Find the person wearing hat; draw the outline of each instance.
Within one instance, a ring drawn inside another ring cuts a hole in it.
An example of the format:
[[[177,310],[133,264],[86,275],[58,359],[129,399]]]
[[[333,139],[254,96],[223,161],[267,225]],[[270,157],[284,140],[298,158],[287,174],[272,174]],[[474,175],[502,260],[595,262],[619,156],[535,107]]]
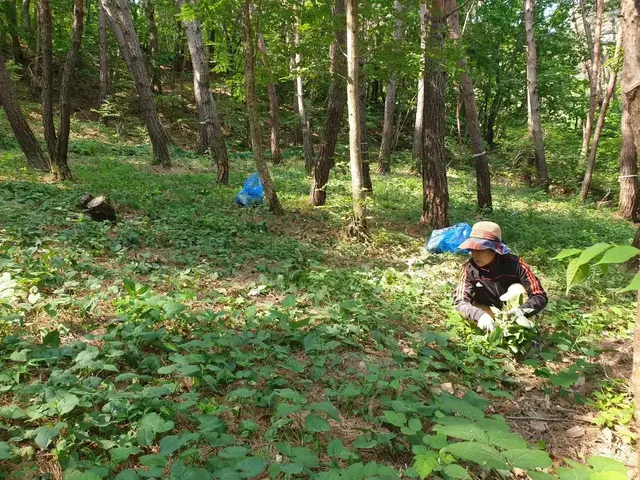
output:
[[[453,296],[456,311],[464,318],[477,324],[479,328],[488,331],[493,331],[495,327],[493,314],[490,307],[501,309],[513,291],[519,289],[518,284],[522,286],[528,295],[528,301],[508,313],[519,316],[530,317],[541,311],[547,304],[547,296],[539,280],[524,261],[511,253],[509,248],[502,240],[500,225],[492,222],[483,221],[474,224],[469,238],[462,243],[459,248],[471,251],[472,258],[463,265],[458,285]]]

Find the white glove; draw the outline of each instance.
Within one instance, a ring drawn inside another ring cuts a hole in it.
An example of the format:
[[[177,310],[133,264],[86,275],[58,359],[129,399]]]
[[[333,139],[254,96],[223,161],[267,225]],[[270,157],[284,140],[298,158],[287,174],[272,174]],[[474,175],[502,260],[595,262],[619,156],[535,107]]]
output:
[[[526,293],[526,290],[521,284],[517,283],[509,286],[508,291],[499,298],[503,302],[508,302],[509,300],[517,298],[520,295]]]
[[[506,314],[514,316],[517,324],[526,328],[531,329],[536,325],[526,317],[526,313],[529,313],[530,313],[528,309],[526,312],[519,308],[515,308],[511,310]]]
[[[483,330],[485,330],[489,332],[493,332],[495,327],[494,320],[489,314],[485,313],[480,317],[480,318],[477,323],[479,328]]]
[[[513,308],[507,312],[508,315],[517,317],[516,318],[516,319],[525,318],[527,318],[526,317],[523,311],[519,308]]]

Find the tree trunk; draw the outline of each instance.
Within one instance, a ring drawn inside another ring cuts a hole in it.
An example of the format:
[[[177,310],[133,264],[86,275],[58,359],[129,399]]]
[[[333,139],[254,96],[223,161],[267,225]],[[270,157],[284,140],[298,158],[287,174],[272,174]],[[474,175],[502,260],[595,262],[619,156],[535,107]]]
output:
[[[537,72],[536,68],[537,58],[534,30],[534,0],[524,0],[524,11],[526,35],[527,47],[527,78],[528,96],[529,130],[535,146],[535,162],[538,182],[544,191],[548,191],[549,186],[549,182],[541,123],[539,102],[537,86]]]
[[[362,129],[361,125],[362,115],[360,111],[361,105],[359,90],[360,84],[358,44],[358,0],[346,0],[345,4],[346,10],[347,69],[347,100],[349,127],[349,149],[353,207],[352,218],[348,230],[350,236],[364,240],[368,234],[365,212],[365,200],[361,153]]]
[[[48,159],[42,150],[22,112],[9,76],[5,68],[5,61],[0,52],[0,105],[3,107],[12,130],[26,158],[27,164],[31,167],[44,172],[50,172],[50,164]]]
[[[279,100],[277,94],[273,73],[269,65],[267,49],[262,33],[258,33],[258,48],[261,53],[262,62],[267,72],[269,78],[268,89],[268,93],[270,108],[270,144],[272,156],[272,160],[274,164],[279,164],[281,160],[280,139]]]
[[[263,185],[265,199],[269,208],[274,215],[280,215],[284,212],[281,207],[264,155],[257,106],[257,100],[255,90],[255,82],[254,69],[255,65],[254,48],[255,36],[253,32],[251,14],[251,0],[244,0],[243,5],[245,75],[246,99],[249,117],[249,128],[252,147],[257,169]]]
[[[56,134],[54,122],[53,103],[52,39],[52,15],[49,0],[39,0],[39,17],[42,46],[42,99],[43,111],[42,115],[44,130],[44,135],[49,155],[53,163],[55,156]]]
[[[457,132],[459,147],[462,148],[463,143],[462,139],[461,122],[460,117],[462,102],[461,90],[459,85],[455,86],[456,96],[456,122]]]
[[[609,83],[607,89],[600,111],[593,139],[593,142],[589,150],[589,159],[586,172],[583,181],[580,194],[580,198],[582,202],[586,201],[589,191],[595,165],[598,147],[602,130],[605,120],[610,101],[615,89],[617,78],[617,72],[614,67],[610,73]],[[622,36],[621,31],[618,32],[617,41],[614,53],[613,61],[615,62],[618,57],[621,46]]]
[[[27,34],[31,33],[31,21],[30,10],[31,0],[22,0],[22,19],[25,31]]]
[[[583,142],[581,152],[581,157],[587,157],[590,149],[592,129],[598,102],[598,96],[601,60],[601,45],[602,23],[604,12],[604,0],[596,0],[596,10],[594,38],[590,39],[590,30],[586,40],[593,46],[590,52],[591,60],[591,68],[588,70],[590,82],[590,104],[583,133]],[[586,32],[589,27],[584,10],[584,4],[582,8],[584,27]]]
[[[638,202],[638,171],[636,150],[629,113],[626,103],[626,95],[621,95],[622,110],[621,133],[620,172],[619,216],[629,220],[636,220],[637,216]]]
[[[422,164],[423,202],[423,213],[421,219],[421,223],[433,229],[442,228],[448,226],[448,189],[445,163],[444,159],[445,121],[445,72],[443,68],[445,24],[444,15],[444,0],[434,0],[430,13],[431,22],[426,45],[429,51],[425,53],[424,84],[424,142]]]
[[[200,136],[205,138],[210,154],[217,167],[217,184],[228,184],[229,166],[227,151],[221,124],[214,99],[209,87],[209,66],[207,53],[205,49],[201,25],[198,20],[188,21],[184,20],[184,24],[193,70],[193,76],[194,90],[200,126]],[[178,0],[178,6],[181,10],[186,0]]]
[[[346,67],[343,53],[346,49],[346,34],[342,17],[345,12],[345,0],[336,0],[333,16],[334,21],[340,22],[335,29],[335,40],[331,47],[330,54],[330,68],[332,76],[332,82],[329,90],[327,112],[323,135],[321,140],[311,188],[310,201],[315,206],[326,205],[326,192],[330,171],[333,165],[333,159],[347,99],[347,94],[344,80],[346,76]]]
[[[424,89],[424,72],[421,72],[418,82],[418,87],[416,109],[416,115],[414,127],[414,137],[412,154],[415,162],[417,171],[421,170],[423,158],[424,138],[424,100],[425,96]],[[421,51],[425,51],[428,32],[427,19],[427,10],[425,2],[420,1],[420,11]]]
[[[24,59],[19,37],[18,32],[19,31],[18,24],[18,14],[15,2],[15,0],[10,0],[5,2],[5,8],[3,9],[5,13],[7,30],[11,40],[12,52],[12,56],[15,63],[21,63]],[[0,39],[4,40],[3,36],[0,36]]]
[[[359,86],[359,113],[360,117],[359,122],[360,132],[360,146],[361,144],[360,154],[362,169],[362,177],[364,193],[370,196],[373,192],[373,188],[370,172],[369,158],[368,131],[366,124],[366,104],[367,84],[364,72],[364,62],[359,58],[360,85]]]
[[[313,145],[311,136],[310,123],[307,117],[304,101],[303,79],[300,72],[301,64],[301,55],[299,51],[301,39],[299,14],[296,11],[296,23],[294,35],[294,46],[296,51],[294,58],[294,67],[296,71],[295,83],[296,91],[296,100],[295,105],[300,121],[300,130],[302,135],[303,145],[303,151],[305,163],[305,170],[307,175],[311,177],[315,165],[314,158]]]
[[[475,166],[477,187],[477,198],[478,208],[483,209],[492,210],[492,200],[489,168],[483,143],[477,111],[476,99],[473,87],[472,79],[468,73],[468,66],[466,57],[463,55],[457,63],[461,71],[461,89],[464,102],[468,130],[470,135]],[[447,11],[454,12],[447,15],[452,38],[456,41],[459,41],[461,37],[458,12],[456,0],[446,0]]]
[[[397,76],[395,72],[391,74],[387,84],[383,125],[383,129],[380,148],[377,173],[382,174],[386,174],[390,173],[390,163],[393,140],[394,129],[393,124],[395,116],[395,112],[397,96]],[[402,6],[399,0],[394,0],[394,8],[398,16],[394,33],[394,41],[401,41],[403,34],[403,21],[399,17],[402,12]]]
[[[104,10],[100,2],[98,5],[99,21],[99,84],[100,82],[99,93],[100,97],[99,100],[101,105],[104,102],[109,93],[110,81],[109,76],[108,53],[108,42],[106,18]]]
[[[39,94],[41,89],[40,67],[41,45],[41,34],[38,3],[36,3],[35,15],[36,41],[35,49],[34,53],[33,68],[31,72],[31,93],[35,95]]]
[[[153,152],[152,164],[167,167],[171,166],[168,146],[169,142],[168,136],[160,121],[154,101],[147,71],[140,46],[139,40],[134,28],[128,0],[101,0],[101,4],[110,22],[111,27],[120,49],[122,56],[126,62],[135,84],[142,105]]]
[[[158,63],[158,54],[159,50],[157,26],[156,27],[154,6],[152,0],[145,0],[145,13],[146,13],[150,39],[150,56],[152,76],[152,88],[154,93],[162,94],[161,74]]]
[[[72,176],[67,159],[70,130],[71,108],[70,96],[72,87],[75,83],[73,79],[76,65],[80,50],[84,24],[84,0],[74,0],[74,8],[72,24],[72,39],[71,44],[64,67],[61,85],[59,108],[59,128],[52,160],[52,170],[56,179],[61,180],[71,180]]]

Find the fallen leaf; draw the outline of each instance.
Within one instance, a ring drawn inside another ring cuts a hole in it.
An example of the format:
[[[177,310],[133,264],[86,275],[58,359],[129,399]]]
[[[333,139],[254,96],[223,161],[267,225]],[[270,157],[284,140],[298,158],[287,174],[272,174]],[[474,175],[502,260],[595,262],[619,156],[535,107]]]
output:
[[[566,431],[565,433],[567,437],[574,438],[578,438],[583,436],[586,432],[586,431],[583,427],[579,426],[574,426]]]

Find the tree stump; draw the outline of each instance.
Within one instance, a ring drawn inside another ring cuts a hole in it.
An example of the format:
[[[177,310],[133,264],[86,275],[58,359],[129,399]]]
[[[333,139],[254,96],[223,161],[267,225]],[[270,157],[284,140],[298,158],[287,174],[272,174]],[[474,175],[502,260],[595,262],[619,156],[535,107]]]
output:
[[[93,197],[92,195],[89,194],[82,196],[78,203],[80,207],[95,221],[110,221],[115,222],[117,218],[115,207],[111,201],[104,196]]]

